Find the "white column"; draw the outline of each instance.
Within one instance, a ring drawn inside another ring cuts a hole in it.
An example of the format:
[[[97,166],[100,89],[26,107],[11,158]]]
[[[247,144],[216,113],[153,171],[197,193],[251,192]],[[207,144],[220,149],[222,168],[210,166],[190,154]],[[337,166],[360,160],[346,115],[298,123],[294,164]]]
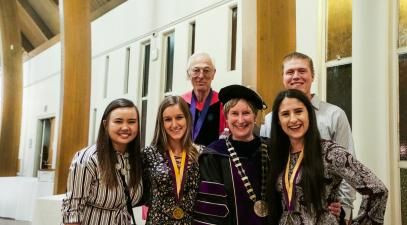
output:
[[[316,75],[312,87],[312,93],[315,93],[321,96],[321,87],[320,78],[325,73],[321,70],[325,70],[324,63],[324,59],[321,55],[321,48],[323,45],[325,35],[322,35],[326,31],[322,30],[322,29],[325,24],[320,21],[324,21],[324,17],[321,13],[322,4],[320,0],[316,1],[302,0],[296,0],[296,51],[303,53],[309,56],[313,59],[315,72]]]
[[[390,172],[391,168],[390,159],[391,151],[390,144],[390,97],[390,91],[389,87],[390,83],[391,71],[390,52],[392,48],[391,21],[390,9],[391,1],[375,0],[358,0],[353,2],[352,25],[352,107],[353,135],[355,142],[355,150],[358,159],[372,170],[386,185],[390,190]],[[396,224],[390,219],[391,205],[389,203],[386,212],[386,219],[384,224]]]

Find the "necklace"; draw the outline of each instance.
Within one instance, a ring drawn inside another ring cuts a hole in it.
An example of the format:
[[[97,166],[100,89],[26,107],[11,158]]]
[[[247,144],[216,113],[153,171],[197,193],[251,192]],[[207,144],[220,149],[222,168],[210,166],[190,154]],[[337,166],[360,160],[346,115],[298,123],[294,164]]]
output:
[[[256,215],[260,217],[266,217],[268,214],[268,206],[265,200],[266,179],[266,175],[268,171],[268,157],[267,146],[262,143],[261,146],[261,159],[262,163],[261,168],[262,168],[261,181],[261,200],[258,200],[256,195],[246,173],[234,148],[230,142],[228,136],[225,140],[229,153],[233,163],[237,169],[241,179],[248,194],[250,199],[255,203],[253,208]]]
[[[295,190],[295,181],[300,171],[304,153],[301,150],[299,157],[295,163],[293,170],[292,168],[292,173],[290,177],[289,176],[291,158],[291,154],[289,154],[284,176],[283,181],[284,190],[285,196],[287,200],[288,205],[287,207],[290,212],[294,210],[294,208],[292,200]]]
[[[170,159],[171,167],[174,173],[175,177],[176,190],[175,191],[176,199],[176,203],[177,205],[172,208],[172,215],[174,219],[178,220],[182,219],[185,215],[184,209],[183,209],[178,205],[180,200],[183,193],[183,188],[182,184],[185,179],[184,173],[185,171],[185,164],[187,163],[188,159],[187,155],[185,150],[182,151],[182,156],[180,166],[180,168],[178,168],[176,160],[172,150],[169,150],[168,153]]]
[[[116,170],[122,174],[123,175],[127,175],[130,169],[130,165],[128,159],[128,154],[127,152],[123,154],[119,153],[120,159],[120,161],[123,163],[117,162],[115,165]]]

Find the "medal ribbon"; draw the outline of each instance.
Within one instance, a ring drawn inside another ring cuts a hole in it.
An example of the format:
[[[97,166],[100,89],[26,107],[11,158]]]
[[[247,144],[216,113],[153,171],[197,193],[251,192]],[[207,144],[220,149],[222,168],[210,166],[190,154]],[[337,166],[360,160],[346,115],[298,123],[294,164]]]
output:
[[[239,174],[248,194],[250,199],[254,202],[258,200],[251,183],[246,173],[234,148],[230,142],[228,136],[225,140],[229,153],[233,163],[237,169],[238,173]],[[263,200],[265,199],[266,187],[266,175],[268,172],[268,156],[267,147],[266,145],[262,143],[261,146],[261,166],[262,170],[261,179],[261,196]]]
[[[208,112],[210,104],[212,100],[212,89],[211,89],[205,101],[204,106],[199,117],[197,122],[195,124],[196,112],[196,101],[197,103],[196,97],[193,91],[192,92],[192,97],[190,106],[190,110],[192,117],[192,121],[194,124],[192,132],[192,135],[194,142],[197,137],[202,127],[204,121]]]
[[[181,163],[180,168],[178,168],[177,163],[175,159],[175,157],[172,151],[170,150],[169,149],[169,153],[172,164],[174,171],[176,182],[176,189],[178,198],[179,198],[179,194],[181,190],[182,183],[184,172],[185,165],[186,159],[186,151],[184,150],[183,149]]]
[[[288,210],[291,211],[293,210],[292,199],[293,194],[295,185],[294,182],[296,178],[299,173],[300,169],[299,170],[302,161],[303,159],[303,152],[302,150],[297,161],[294,167],[291,175],[289,179],[290,156],[290,153],[289,155],[285,171],[284,182],[284,191],[285,189],[288,205]]]

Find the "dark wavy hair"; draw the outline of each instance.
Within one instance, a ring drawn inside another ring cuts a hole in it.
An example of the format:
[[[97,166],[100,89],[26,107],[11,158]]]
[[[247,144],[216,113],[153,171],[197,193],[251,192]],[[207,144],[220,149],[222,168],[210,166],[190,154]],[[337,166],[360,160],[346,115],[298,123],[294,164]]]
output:
[[[192,135],[192,117],[187,104],[180,96],[167,96],[161,103],[158,110],[157,115],[154,136],[151,145],[156,146],[159,151],[163,154],[167,151],[169,146],[168,137],[164,127],[164,123],[163,114],[164,110],[171,106],[178,105],[180,109],[184,115],[186,120],[186,132],[182,138],[182,146],[186,151],[189,157],[196,161],[198,157],[198,150],[193,146]]]
[[[316,116],[312,105],[310,101],[303,92],[294,89],[291,89],[280,92],[277,96],[274,101],[273,107],[271,137],[271,152],[270,156],[271,160],[271,173],[267,184],[268,198],[271,204],[270,208],[272,223],[277,225],[282,213],[281,196],[277,191],[276,186],[279,177],[284,171],[287,163],[290,150],[290,142],[289,138],[280,125],[279,116],[279,109],[283,100],[287,98],[295,98],[304,104],[308,112],[309,127],[304,136],[304,157],[302,163],[302,173],[300,185],[303,187],[304,193],[305,203],[309,211],[316,211],[318,218],[323,209],[322,200],[324,193],[324,169],[322,157],[321,139],[317,125]]]
[[[101,172],[102,181],[110,188],[117,187],[119,184],[118,179],[116,174],[116,170],[115,166],[117,162],[117,157],[114,149],[109,135],[105,123],[107,124],[110,118],[110,113],[114,110],[118,108],[134,108],[137,113],[137,117],[138,133],[136,137],[129,143],[127,147],[127,151],[129,155],[130,173],[130,180],[128,185],[131,187],[135,187],[140,184],[141,180],[142,169],[141,164],[140,131],[140,121],[139,112],[137,108],[132,101],[127,99],[121,98],[112,101],[106,108],[103,114],[100,124],[99,131],[97,139],[97,155]]]

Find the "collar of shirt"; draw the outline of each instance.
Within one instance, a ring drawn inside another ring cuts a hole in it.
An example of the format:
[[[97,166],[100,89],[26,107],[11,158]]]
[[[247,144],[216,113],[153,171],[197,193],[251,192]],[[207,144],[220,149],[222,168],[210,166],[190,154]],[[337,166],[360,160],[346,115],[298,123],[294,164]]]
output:
[[[321,101],[316,94],[312,94],[311,104],[312,104],[315,110],[319,110]]]

